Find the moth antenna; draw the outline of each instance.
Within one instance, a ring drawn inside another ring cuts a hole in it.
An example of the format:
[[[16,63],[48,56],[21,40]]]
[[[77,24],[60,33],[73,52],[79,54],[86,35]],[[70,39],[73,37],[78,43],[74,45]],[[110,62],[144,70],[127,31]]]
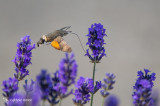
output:
[[[85,50],[79,37],[78,34],[74,33],[70,33],[76,35],[77,36],[82,48],[85,53],[86,51]]]

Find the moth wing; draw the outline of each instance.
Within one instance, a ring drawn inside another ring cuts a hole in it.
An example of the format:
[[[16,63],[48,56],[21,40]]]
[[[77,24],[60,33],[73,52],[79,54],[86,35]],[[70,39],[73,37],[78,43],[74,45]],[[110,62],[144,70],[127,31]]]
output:
[[[55,31],[53,32],[52,32],[46,35],[43,35],[42,37],[45,41],[46,42],[51,42],[56,38],[57,38],[58,35],[59,37],[59,31]]]
[[[55,40],[51,42],[51,46],[58,50],[60,50],[64,52],[68,52],[68,53],[72,52],[72,51],[71,47],[67,44],[61,36],[58,36],[58,37],[54,39]]]

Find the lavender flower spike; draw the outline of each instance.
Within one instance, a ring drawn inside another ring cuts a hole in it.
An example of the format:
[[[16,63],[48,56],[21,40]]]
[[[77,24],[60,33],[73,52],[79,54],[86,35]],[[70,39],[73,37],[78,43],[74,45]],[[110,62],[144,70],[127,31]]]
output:
[[[30,64],[31,64],[32,50],[33,49],[35,48],[35,43],[32,47],[31,42],[31,40],[29,35],[24,36],[21,40],[23,41],[18,43],[17,44],[17,52],[14,60],[12,61],[14,62],[16,67],[15,68],[16,73],[14,74],[15,78],[20,81],[21,80],[26,76],[29,75],[29,71],[25,68]]]
[[[47,100],[52,87],[53,87],[52,84],[52,83],[51,79],[50,74],[48,74],[46,70],[42,70],[41,72],[37,77],[36,83],[37,85],[40,89],[42,93],[41,97],[43,100]]]
[[[58,72],[57,70],[54,74],[54,77],[52,77],[52,82],[53,88],[52,86],[48,97],[48,102],[52,105],[58,104],[59,102],[59,100],[57,100],[58,96],[58,94],[54,88],[54,86],[56,86],[59,82]]]
[[[40,90],[39,85],[38,87],[32,79],[31,80],[31,85],[30,83],[29,85],[27,80],[25,80],[25,85],[24,83],[23,87],[26,93],[25,95],[25,99],[30,100],[32,101],[25,101],[25,105],[30,106],[39,106],[39,103],[41,99],[42,94]]]
[[[114,89],[113,88],[113,84],[116,82],[114,81],[115,75],[110,73],[106,73],[106,77],[108,78],[104,78],[104,82],[106,83],[102,84],[103,91],[102,89],[100,92],[103,97],[107,97],[109,94],[108,90]]]
[[[143,71],[138,71],[138,75],[137,75],[138,77],[134,87],[135,90],[132,96],[133,98],[133,104],[136,106],[154,106],[153,101],[153,99],[151,97],[152,88],[154,85],[153,86],[153,81],[156,79],[155,74],[156,73],[153,73],[149,75],[148,72],[151,72],[147,69],[144,69],[145,73],[141,72]]]
[[[118,97],[114,95],[110,95],[110,96],[106,98],[104,106],[119,106],[119,101]]]
[[[28,85],[27,80],[25,81],[24,90],[27,92],[25,93],[17,92],[15,93],[11,96],[6,104],[6,106],[40,106],[39,103],[41,99],[41,93],[38,87],[34,85],[36,84],[31,80],[31,84],[29,84]]]
[[[94,89],[93,80],[89,78],[86,78],[86,79],[82,77],[80,77],[80,78],[77,82],[76,88],[77,88],[73,94],[75,95],[75,98],[72,99],[75,105],[76,104],[78,106],[85,104],[90,101],[90,93],[93,93],[94,91]]]
[[[92,23],[91,28],[88,29],[89,33],[90,34],[86,35],[88,38],[88,42],[85,44],[90,46],[89,47],[92,52],[92,54],[89,53],[89,49],[86,50],[86,52],[85,56],[88,56],[91,61],[94,62],[94,61],[98,62],[103,58],[101,57],[106,56],[104,46],[103,48],[104,43],[105,45],[103,37],[108,35],[105,34],[105,30],[107,29],[104,29],[102,24],[101,23],[97,24],[95,24],[97,23],[93,24]]]
[[[4,91],[3,96],[7,98],[8,100],[18,89],[18,80],[17,79],[13,77],[14,78],[10,78],[7,80],[3,81],[3,82],[2,86],[5,88],[1,89]]]
[[[61,99],[68,96],[72,93],[72,90],[68,92],[68,87],[73,84],[75,83],[75,81],[77,74],[77,70],[78,66],[74,58],[74,54],[72,52],[70,56],[68,55],[70,54],[66,53],[66,57],[62,59],[59,65],[58,75],[59,79],[59,83],[56,84],[56,86],[54,86],[54,88],[58,93],[58,95]]]
[[[11,96],[7,102],[6,101],[5,106],[27,106],[26,102],[22,100],[25,100],[26,99],[24,94],[20,93],[15,93],[15,94]],[[32,106],[34,105],[29,105]],[[36,105],[35,104],[35,106],[36,106]]]
[[[42,70],[40,75],[37,76],[36,85],[38,89],[39,86],[41,93],[41,98],[44,100],[48,100],[48,102],[52,105],[54,105],[58,103],[59,101],[57,100],[58,96],[58,94],[54,88],[59,81],[59,79],[56,71],[54,74],[54,77],[51,79],[49,72],[48,74],[46,70]]]

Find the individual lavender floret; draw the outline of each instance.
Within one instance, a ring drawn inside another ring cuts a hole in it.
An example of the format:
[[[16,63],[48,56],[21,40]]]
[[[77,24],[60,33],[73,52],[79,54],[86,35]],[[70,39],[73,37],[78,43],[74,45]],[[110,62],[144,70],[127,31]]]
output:
[[[50,92],[51,88],[53,88],[51,79],[50,74],[48,74],[46,70],[42,70],[41,72],[37,77],[37,78],[36,82],[40,89],[42,93],[41,99],[42,98],[44,100],[48,99],[48,96]]]
[[[8,100],[16,91],[17,93],[18,87],[18,81],[14,76],[13,78],[9,78],[8,80],[3,81],[3,82],[2,86],[5,88],[1,89],[4,91],[3,96],[7,98]]]
[[[54,88],[58,93],[58,95],[61,99],[68,96],[72,93],[72,90],[68,92],[68,87],[73,84],[75,83],[75,81],[77,74],[77,70],[78,66],[74,58],[74,54],[72,52],[70,58],[67,52],[66,54],[66,57],[62,59],[59,65],[58,75],[59,79],[59,83],[56,84],[56,86],[54,86]]]
[[[116,82],[114,81],[115,75],[110,73],[106,73],[106,78],[104,78],[104,84],[102,84],[103,91],[102,89],[100,92],[103,97],[107,97],[109,94],[108,90],[114,89],[113,88],[113,84]]]
[[[152,88],[154,85],[153,86],[153,81],[156,79],[155,74],[156,73],[153,73],[149,75],[148,72],[151,72],[147,69],[144,69],[145,73],[145,75],[142,71],[138,71],[138,75],[137,75],[138,77],[134,87],[135,90],[132,96],[133,98],[133,104],[136,106],[154,106],[153,101],[153,99],[151,97]]]
[[[104,106],[118,106],[119,104],[119,98],[118,100],[117,96],[113,95],[110,95],[110,96],[106,98]]]
[[[97,82],[99,81],[96,81],[96,85],[94,87],[94,93],[93,91],[94,95],[100,88],[101,90],[102,85],[101,81]]]
[[[57,104],[58,102],[59,104],[59,100],[57,100],[58,96],[57,92],[54,88],[54,86],[56,86],[58,82],[59,84],[58,72],[57,70],[54,74],[54,77],[52,79],[52,84],[53,86],[50,91],[48,98],[49,103],[53,105]]]
[[[22,42],[17,43],[17,48],[18,46],[15,58],[13,61],[14,62],[16,67],[15,68],[16,73],[14,75],[19,81],[23,79],[25,76],[29,75],[29,72],[26,68],[30,63],[31,65],[32,49],[36,48],[35,47],[35,43],[32,47],[31,42],[31,40],[29,35],[24,36],[22,39],[21,38]]]
[[[78,106],[84,104],[85,104],[90,101],[90,93],[94,93],[94,89],[93,80],[89,78],[86,78],[86,79],[82,77],[80,77],[80,78],[77,82],[76,88],[77,88],[73,94],[75,95],[75,98],[72,99],[75,105],[76,104]]]
[[[96,84],[94,88],[94,93],[96,93],[102,86],[102,85],[101,81],[97,82],[99,81],[96,81]]]
[[[94,61],[99,62],[103,56],[106,56],[104,47],[102,46],[106,43],[104,43],[104,39],[103,37],[108,35],[105,34],[105,30],[107,29],[104,29],[102,24],[101,23],[97,24],[95,24],[97,23],[93,24],[92,23],[91,28],[88,29],[89,33],[90,34],[85,35],[88,37],[88,42],[85,44],[90,46],[89,47],[92,52],[92,54],[89,53],[89,49],[86,50],[86,52],[85,56],[88,56],[91,61],[94,62]]]

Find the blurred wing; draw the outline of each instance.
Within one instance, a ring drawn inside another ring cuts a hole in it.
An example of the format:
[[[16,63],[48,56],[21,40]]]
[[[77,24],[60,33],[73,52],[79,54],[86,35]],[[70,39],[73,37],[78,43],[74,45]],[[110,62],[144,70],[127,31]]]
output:
[[[51,42],[51,46],[58,50],[59,50],[70,53],[71,51],[72,53],[72,51],[71,47],[67,44],[61,36],[58,36],[58,37],[54,39],[55,40]]]

